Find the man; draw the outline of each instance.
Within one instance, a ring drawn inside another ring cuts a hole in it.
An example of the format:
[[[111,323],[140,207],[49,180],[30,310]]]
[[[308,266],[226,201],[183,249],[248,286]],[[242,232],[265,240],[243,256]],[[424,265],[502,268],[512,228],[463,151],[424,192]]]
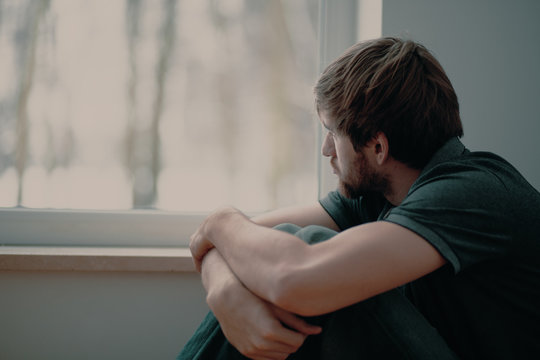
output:
[[[237,209],[224,208],[209,216],[192,237],[190,248],[208,294],[207,301],[221,326],[210,316],[179,357],[203,358],[211,347],[215,358],[243,358],[237,351],[253,359],[318,358],[339,359],[374,358],[537,358],[540,354],[540,306],[540,195],[508,162],[490,153],[468,151],[457,138],[463,135],[456,93],[439,63],[424,47],[416,43],[393,38],[383,38],[354,45],[325,69],[315,88],[316,104],[321,123],[328,131],[322,147],[339,179],[339,189],[312,206],[280,210],[250,220]],[[222,330],[227,340],[217,340]]]

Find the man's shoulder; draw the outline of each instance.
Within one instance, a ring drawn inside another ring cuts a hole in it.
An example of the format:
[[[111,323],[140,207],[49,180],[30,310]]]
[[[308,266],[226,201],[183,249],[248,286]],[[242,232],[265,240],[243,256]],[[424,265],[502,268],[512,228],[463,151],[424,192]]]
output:
[[[484,186],[496,185],[512,186],[516,183],[526,182],[519,172],[510,163],[500,156],[491,152],[483,151],[471,151],[465,147],[461,141],[457,138],[452,138],[445,143],[432,157],[430,161],[425,167],[413,187],[417,187],[431,183],[434,181],[451,184],[456,182],[465,184],[469,182],[484,183]]]
[[[534,190],[523,177],[516,168],[503,158],[495,154],[488,152],[472,152],[466,151],[461,155],[445,161],[440,162],[423,171],[411,189],[413,191],[427,186],[434,191],[448,191],[451,193],[458,191],[462,193],[470,191],[474,193],[503,194],[518,187],[524,187],[534,193]]]
[[[505,231],[515,227],[515,223],[526,223],[525,228],[538,230],[540,226],[540,193],[509,163],[501,157],[489,152],[467,152],[461,155],[438,163],[423,171],[411,188],[407,196],[399,206],[398,212],[402,212],[412,216],[426,216],[432,219],[437,216],[436,212],[447,221],[454,218],[462,226],[469,222],[489,224],[496,223],[501,226],[505,225]]]

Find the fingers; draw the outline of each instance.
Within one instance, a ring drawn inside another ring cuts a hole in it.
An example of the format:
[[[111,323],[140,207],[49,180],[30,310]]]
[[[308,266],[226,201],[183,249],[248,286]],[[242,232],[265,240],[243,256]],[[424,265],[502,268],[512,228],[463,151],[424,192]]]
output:
[[[195,259],[195,257],[192,257],[193,262],[196,270],[197,272],[201,273],[202,269],[202,261],[198,259]]]
[[[291,354],[297,351],[306,339],[306,335],[287,329],[277,320],[268,326],[259,334],[252,334],[253,337],[245,338],[246,342],[237,347],[240,352],[251,359],[285,359]]]
[[[241,351],[245,356],[256,359],[270,358],[271,359],[286,359],[288,355],[294,353],[301,347],[308,335],[317,334],[323,330],[320,327],[309,324],[302,319],[293,314],[269,304],[269,309],[276,318],[270,318],[269,321],[260,322],[259,325],[260,332],[253,338],[248,340],[249,346]],[[292,328],[293,329],[286,328],[283,324]]]
[[[265,335],[265,340],[272,344],[268,349],[279,352],[284,352],[291,353],[296,352],[306,339],[306,335],[288,329],[279,324],[279,328],[274,329],[272,333]]]
[[[271,360],[280,359],[285,359],[291,354],[296,351],[281,351],[273,349],[271,350],[265,350],[258,348],[249,349],[244,351],[240,351],[243,355],[251,359],[273,359]]]
[[[200,229],[196,233],[191,236],[189,247],[195,267],[198,272],[201,272],[202,261],[205,255],[213,248],[213,244],[212,244],[205,238],[200,234]]]
[[[239,351],[245,356],[251,359],[285,359],[291,354],[297,351],[299,347],[294,347],[278,342],[273,341],[269,341],[264,343],[250,344],[250,346],[242,347],[237,347],[238,351]]]
[[[283,323],[293,329],[303,334],[308,335],[314,335],[319,334],[322,330],[321,326],[316,326],[308,323],[303,319],[289,312],[274,306],[273,311],[277,318]]]

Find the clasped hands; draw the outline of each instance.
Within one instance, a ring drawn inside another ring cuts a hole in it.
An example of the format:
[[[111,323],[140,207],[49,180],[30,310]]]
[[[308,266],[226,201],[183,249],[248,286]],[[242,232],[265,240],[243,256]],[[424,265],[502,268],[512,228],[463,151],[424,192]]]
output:
[[[241,212],[234,208],[229,207],[225,207],[215,211],[208,216],[190,238],[190,249],[196,270],[201,273],[201,268],[202,262],[205,256],[214,246],[210,239],[209,235],[213,226],[217,225],[222,220],[226,217],[232,215],[238,215],[245,217]]]
[[[271,359],[276,360],[285,359],[292,353],[296,352],[308,336],[320,333],[322,328],[309,324],[303,319],[260,298],[247,289],[234,275],[216,250],[211,251],[214,246],[212,242],[212,231],[220,226],[221,221],[227,222],[233,216],[240,216],[248,220],[240,211],[232,208],[222,208],[209,215],[191,237],[190,248],[197,271],[202,272],[203,259],[206,267],[212,263],[221,265],[214,269],[222,276],[217,285],[208,288],[207,303],[219,322],[224,334],[231,344],[240,352],[249,358],[262,360]]]

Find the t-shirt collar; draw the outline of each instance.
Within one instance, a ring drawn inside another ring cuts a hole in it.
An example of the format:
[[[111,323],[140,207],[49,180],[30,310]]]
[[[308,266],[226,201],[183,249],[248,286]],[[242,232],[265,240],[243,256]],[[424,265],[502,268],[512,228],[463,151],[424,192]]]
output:
[[[459,138],[456,137],[449,140],[438,150],[437,150],[423,170],[422,172],[424,172],[443,162],[456,158],[460,156],[467,151],[465,147],[462,143]]]

